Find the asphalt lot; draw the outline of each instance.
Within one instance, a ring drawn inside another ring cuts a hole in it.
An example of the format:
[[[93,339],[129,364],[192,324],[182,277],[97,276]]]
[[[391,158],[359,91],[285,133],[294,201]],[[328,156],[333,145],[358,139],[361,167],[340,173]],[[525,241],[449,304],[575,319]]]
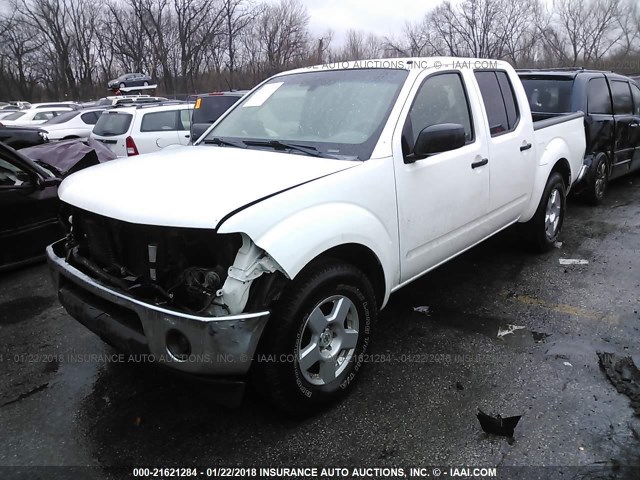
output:
[[[216,404],[214,391],[207,385],[181,381],[143,365],[77,360],[87,354],[113,355],[114,351],[66,314],[57,302],[44,264],[0,275],[0,466],[82,465],[87,466],[140,465],[175,466],[258,465],[377,466],[553,466],[557,468],[521,470],[518,478],[537,478],[541,471],[558,478],[585,478],[586,472],[565,466],[607,466],[607,476],[596,478],[635,478],[640,468],[640,418],[635,416],[628,397],[617,392],[598,365],[598,350],[632,357],[640,366],[640,176],[636,175],[613,183],[603,206],[595,208],[571,200],[560,247],[542,257],[524,252],[514,231],[509,229],[395,294],[381,316],[372,353],[379,354],[381,361],[368,367],[348,399],[318,417],[296,422],[281,418],[249,393],[239,408],[232,409]],[[523,415],[512,440],[483,433],[475,416],[478,407],[489,414]],[[559,265],[560,258],[587,259],[588,265]],[[17,476],[19,470],[5,469],[2,478]],[[100,470],[94,470],[91,478],[104,478]],[[619,465],[637,467],[628,471],[616,469]],[[513,332],[499,337],[510,324]]]

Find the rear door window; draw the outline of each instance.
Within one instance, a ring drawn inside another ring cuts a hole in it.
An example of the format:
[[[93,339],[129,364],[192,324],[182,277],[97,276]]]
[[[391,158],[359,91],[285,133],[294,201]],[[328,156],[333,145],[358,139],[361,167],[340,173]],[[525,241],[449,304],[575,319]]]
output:
[[[614,115],[631,115],[633,112],[633,103],[631,91],[628,83],[623,81],[617,81],[615,80],[611,82],[611,86],[613,101]]]
[[[611,97],[607,83],[605,78],[594,78],[589,81],[587,99],[587,109],[589,114],[606,114],[611,115],[612,113]]]
[[[109,113],[107,114],[101,115],[93,129],[93,134],[101,136],[115,136],[124,134],[128,131],[132,120],[132,115],[124,113]]]
[[[515,93],[506,72],[502,71],[497,71],[496,74],[504,102],[507,114],[508,126],[508,130],[513,130],[519,121],[519,113],[515,97]]]
[[[177,119],[178,110],[170,110],[168,111],[145,113],[142,119],[140,131],[145,132],[172,131],[178,130],[177,126],[178,118]]]
[[[492,71],[478,71],[474,73],[478,82],[488,118],[491,136],[495,136],[509,131],[509,124],[507,112],[505,104],[496,74]]]

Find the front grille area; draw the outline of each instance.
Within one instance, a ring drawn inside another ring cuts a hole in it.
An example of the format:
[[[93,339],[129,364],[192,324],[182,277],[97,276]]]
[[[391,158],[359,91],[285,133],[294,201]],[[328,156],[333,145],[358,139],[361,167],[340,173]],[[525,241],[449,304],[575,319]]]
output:
[[[67,258],[70,263],[91,277],[145,300],[164,305],[181,306],[191,312],[200,310],[213,300],[212,296],[225,280],[228,267],[232,265],[242,241],[239,234],[217,234],[212,230],[154,226],[135,224],[102,216],[76,208],[72,210],[72,229],[67,242]]]

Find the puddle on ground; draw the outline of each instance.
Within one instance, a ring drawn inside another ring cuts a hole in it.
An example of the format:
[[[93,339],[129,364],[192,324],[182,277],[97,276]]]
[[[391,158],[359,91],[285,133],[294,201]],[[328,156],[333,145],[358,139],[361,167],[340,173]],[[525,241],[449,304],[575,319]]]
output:
[[[515,324],[513,320],[462,312],[444,310],[439,308],[421,307],[413,307],[413,316],[428,320],[441,326],[469,332],[480,333],[498,342],[516,346],[530,346],[543,343],[551,334],[529,330],[523,326]]]

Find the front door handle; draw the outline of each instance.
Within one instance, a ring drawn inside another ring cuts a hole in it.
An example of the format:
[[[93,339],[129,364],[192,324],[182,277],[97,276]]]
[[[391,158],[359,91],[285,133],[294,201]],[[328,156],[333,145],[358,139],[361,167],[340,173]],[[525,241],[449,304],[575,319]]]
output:
[[[520,152],[528,150],[532,147],[532,144],[530,143],[526,143],[520,147]]]
[[[488,164],[488,158],[485,158],[481,160],[473,163],[471,164],[471,168],[474,169],[485,165]]]

